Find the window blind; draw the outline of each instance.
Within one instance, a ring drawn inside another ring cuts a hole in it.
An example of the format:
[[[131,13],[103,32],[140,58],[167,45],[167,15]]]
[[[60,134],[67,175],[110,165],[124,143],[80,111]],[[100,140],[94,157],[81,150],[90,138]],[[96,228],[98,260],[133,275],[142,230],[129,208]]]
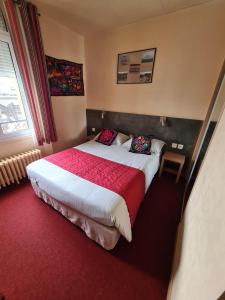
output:
[[[0,9],[0,30],[7,31],[6,23],[5,22],[2,11]]]
[[[8,43],[3,41],[0,41],[0,77],[15,77],[15,72],[11,55]]]

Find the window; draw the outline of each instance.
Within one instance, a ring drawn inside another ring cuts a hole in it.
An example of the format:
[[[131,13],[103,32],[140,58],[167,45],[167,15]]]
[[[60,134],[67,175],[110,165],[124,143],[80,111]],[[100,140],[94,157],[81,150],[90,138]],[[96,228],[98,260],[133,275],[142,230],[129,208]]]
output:
[[[14,52],[11,41],[3,16],[2,12],[0,10],[0,139],[9,138],[23,134],[31,133],[31,123],[29,117],[29,113],[23,88]]]

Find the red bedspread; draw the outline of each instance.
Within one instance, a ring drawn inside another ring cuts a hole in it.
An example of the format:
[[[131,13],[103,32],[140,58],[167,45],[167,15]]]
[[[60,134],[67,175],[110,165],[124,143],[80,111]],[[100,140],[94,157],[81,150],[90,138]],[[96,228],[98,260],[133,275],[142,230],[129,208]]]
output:
[[[48,156],[44,159],[80,177],[112,191],[123,197],[126,203],[130,217],[131,225],[133,225],[134,221],[140,205],[144,197],[145,191],[145,175],[141,170],[108,160],[73,148]]]

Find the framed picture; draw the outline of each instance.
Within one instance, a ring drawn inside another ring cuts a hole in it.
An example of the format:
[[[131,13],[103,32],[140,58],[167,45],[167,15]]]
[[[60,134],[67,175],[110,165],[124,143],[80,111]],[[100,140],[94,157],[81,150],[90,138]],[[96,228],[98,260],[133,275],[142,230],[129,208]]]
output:
[[[57,59],[46,55],[46,60],[48,76],[50,90],[51,96],[84,96],[83,70],[83,65],[73,62],[65,61],[67,60]]]
[[[126,84],[147,83],[152,83],[153,74],[155,58],[156,54],[156,48],[151,48],[149,49],[141,50],[129,52],[118,54],[117,75],[117,84]]]

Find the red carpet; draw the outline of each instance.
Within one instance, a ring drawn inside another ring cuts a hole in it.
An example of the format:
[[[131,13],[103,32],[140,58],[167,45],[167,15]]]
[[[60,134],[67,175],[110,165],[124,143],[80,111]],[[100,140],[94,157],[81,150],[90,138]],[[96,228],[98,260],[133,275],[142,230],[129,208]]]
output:
[[[0,293],[4,294],[7,300],[37,300],[42,299],[53,300],[70,299],[83,300],[87,299],[128,300],[134,299],[165,300],[166,296],[171,266],[176,229],[180,207],[182,185],[174,185],[174,178],[166,175],[160,179],[155,179],[138,213],[133,232],[133,243],[128,243],[122,237],[114,251],[108,252],[87,238],[83,232],[69,222],[35,196],[30,185],[26,183],[0,192]]]

